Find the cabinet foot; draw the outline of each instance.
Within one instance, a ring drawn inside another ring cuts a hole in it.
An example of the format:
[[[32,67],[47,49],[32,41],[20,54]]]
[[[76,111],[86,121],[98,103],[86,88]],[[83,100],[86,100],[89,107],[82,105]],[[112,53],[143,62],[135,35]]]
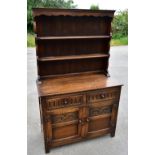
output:
[[[115,137],[115,132],[112,132],[110,133],[111,137]]]
[[[50,151],[50,149],[46,147],[45,148],[45,153],[49,153]]]

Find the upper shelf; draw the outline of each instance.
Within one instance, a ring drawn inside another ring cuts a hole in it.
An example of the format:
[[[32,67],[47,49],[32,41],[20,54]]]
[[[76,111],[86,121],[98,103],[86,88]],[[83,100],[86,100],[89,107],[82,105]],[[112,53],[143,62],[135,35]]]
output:
[[[105,17],[105,16],[113,18],[115,10],[97,10],[81,9],[61,9],[45,8],[33,8],[33,16],[35,17],[43,15],[48,16],[88,16],[101,17]]]
[[[38,58],[39,61],[44,61],[42,62],[49,61],[53,61],[66,60],[81,59],[87,59],[96,58],[100,58],[109,57],[109,54],[101,54],[103,53],[99,54],[95,53],[97,54],[87,54],[83,55],[85,54],[80,55],[76,55],[66,56],[56,56],[46,57]]]
[[[101,35],[103,36],[99,35],[95,35],[91,36],[50,36],[40,37],[36,37],[37,40],[53,40],[68,39],[94,39],[107,38],[111,38],[111,35]]]

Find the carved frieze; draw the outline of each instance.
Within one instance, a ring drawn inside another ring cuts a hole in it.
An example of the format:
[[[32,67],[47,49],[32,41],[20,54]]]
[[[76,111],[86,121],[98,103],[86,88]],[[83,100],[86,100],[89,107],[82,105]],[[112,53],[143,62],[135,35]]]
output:
[[[105,91],[101,92],[95,93],[88,95],[87,94],[87,99],[90,103],[91,101],[94,102],[92,101],[103,100],[116,98],[120,95],[118,95],[118,92],[114,91],[116,92],[105,92],[107,91],[103,92]]]
[[[79,105],[83,103],[83,96],[82,95],[80,96],[74,96],[62,98],[52,99],[54,98],[47,98],[46,101],[47,105],[47,109],[50,110],[56,108],[65,107],[70,106]]]

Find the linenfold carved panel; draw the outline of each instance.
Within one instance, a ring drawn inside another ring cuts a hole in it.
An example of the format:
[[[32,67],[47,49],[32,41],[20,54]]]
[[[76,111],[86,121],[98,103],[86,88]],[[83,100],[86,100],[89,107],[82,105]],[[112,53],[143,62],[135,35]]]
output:
[[[64,107],[70,106],[79,105],[83,104],[84,100],[83,102],[83,96],[81,95],[77,96],[79,95],[75,96],[61,98],[58,98],[54,99],[51,97],[52,98],[47,98],[46,101],[47,105],[47,109],[50,110],[55,108]]]

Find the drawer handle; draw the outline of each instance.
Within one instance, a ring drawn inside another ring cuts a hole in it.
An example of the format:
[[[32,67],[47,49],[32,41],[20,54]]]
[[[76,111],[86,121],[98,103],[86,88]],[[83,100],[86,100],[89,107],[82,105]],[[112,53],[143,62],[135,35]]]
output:
[[[101,94],[101,98],[104,98],[106,96],[103,94]]]
[[[79,124],[84,125],[84,122],[81,120],[79,120]]]
[[[85,120],[88,122],[91,120],[88,118]]]
[[[90,121],[90,119],[88,117],[84,122],[81,120],[79,120],[79,123],[82,125],[86,124],[85,123]]]
[[[68,103],[66,99],[64,102],[65,105]]]
[[[80,125],[82,122],[82,120],[79,120]]]

